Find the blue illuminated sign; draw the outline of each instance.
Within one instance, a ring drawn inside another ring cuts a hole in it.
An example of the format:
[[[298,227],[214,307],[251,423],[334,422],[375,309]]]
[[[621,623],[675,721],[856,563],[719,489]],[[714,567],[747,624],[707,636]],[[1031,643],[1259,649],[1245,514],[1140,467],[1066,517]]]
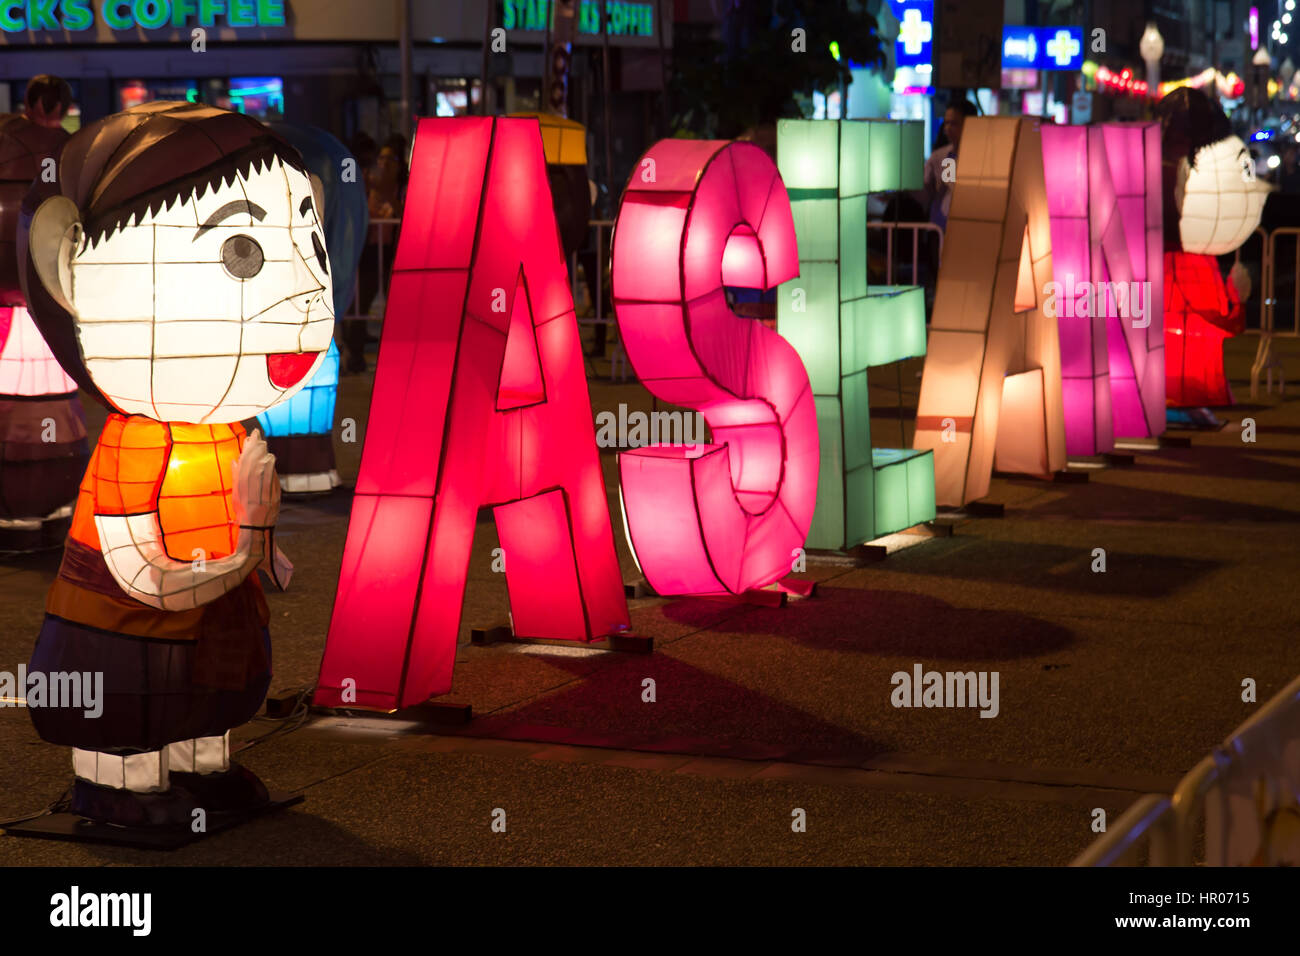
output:
[[[1031,69],[1055,71],[1075,71],[1081,68],[1084,57],[1084,43],[1082,27],[1043,27],[1007,26],[1003,29],[1002,48],[1002,69]]]
[[[932,59],[933,23],[933,3],[929,0],[912,0],[896,4],[894,11],[899,21],[899,31],[895,46],[895,60],[898,67],[914,67],[930,64]]]

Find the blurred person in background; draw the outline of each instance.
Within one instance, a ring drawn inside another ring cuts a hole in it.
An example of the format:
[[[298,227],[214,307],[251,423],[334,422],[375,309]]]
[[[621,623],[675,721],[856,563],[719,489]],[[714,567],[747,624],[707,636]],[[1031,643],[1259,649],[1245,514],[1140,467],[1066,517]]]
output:
[[[954,165],[945,163],[949,158],[955,164],[965,118],[978,114],[976,108],[970,101],[963,98],[951,103],[945,111],[941,137],[946,140],[945,144],[935,149],[925,164],[923,179],[925,203],[929,211],[929,220],[941,227],[945,228],[951,203]],[[953,171],[945,175],[945,168]]]
[[[362,256],[358,279],[361,313],[366,315],[376,295],[385,291],[384,287],[390,278],[395,254],[398,229],[395,223],[374,223],[375,220],[400,219],[409,175],[406,162],[408,148],[406,138],[394,133],[373,155],[373,162],[365,166],[366,187],[371,226]],[[364,352],[367,343],[375,340],[368,334],[365,320],[347,322],[344,334],[346,353],[344,368],[349,373],[364,373],[368,367]],[[363,156],[354,150],[360,162]],[[359,143],[359,147],[364,150],[366,143]]]
[[[1296,145],[1290,145],[1283,151],[1281,164],[1278,171],[1277,181],[1281,192],[1285,194],[1293,194],[1300,193],[1300,165],[1297,161],[1299,151]]]

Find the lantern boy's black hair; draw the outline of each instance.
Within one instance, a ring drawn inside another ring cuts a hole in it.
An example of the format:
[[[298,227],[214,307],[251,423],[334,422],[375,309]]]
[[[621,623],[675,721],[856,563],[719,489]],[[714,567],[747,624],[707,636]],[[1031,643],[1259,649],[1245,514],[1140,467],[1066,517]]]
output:
[[[81,387],[103,403],[109,404],[93,383],[81,359],[73,318],[44,290],[26,243],[31,219],[42,202],[59,194],[72,200],[79,210],[86,241],[93,245],[132,221],[235,180],[255,168],[262,169],[275,160],[306,173],[298,152],[255,119],[242,114],[186,102],[157,101],[141,105],[84,126],[64,144],[58,156],[56,182],[34,181],[23,203],[17,241],[24,260],[24,287],[31,315],[60,364]]]
[[[1200,150],[1232,135],[1230,123],[1220,107],[1200,90],[1182,86],[1160,100],[1153,110],[1161,123],[1162,147],[1162,172],[1165,249],[1175,251],[1181,251],[1180,210],[1176,202],[1176,190],[1181,162],[1185,158],[1191,168],[1195,168],[1196,157]]]
[[[1194,169],[1196,155],[1202,149],[1232,135],[1230,123],[1220,107],[1199,90],[1182,86],[1160,100],[1154,110],[1161,123],[1162,135],[1162,151],[1167,160],[1185,158]]]

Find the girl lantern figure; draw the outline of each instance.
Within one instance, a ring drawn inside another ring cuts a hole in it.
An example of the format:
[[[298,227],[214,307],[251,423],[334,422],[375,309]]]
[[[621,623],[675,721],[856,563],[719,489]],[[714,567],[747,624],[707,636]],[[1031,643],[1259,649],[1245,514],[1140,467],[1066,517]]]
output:
[[[24,550],[45,545],[57,545],[65,533],[88,457],[84,412],[76,394],[77,384],[63,371],[41,337],[27,309],[19,277],[20,269],[14,241],[24,195],[68,137],[67,132],[38,125],[23,115],[0,116],[0,550]]]
[[[1238,249],[1258,226],[1269,185],[1256,180],[1254,161],[1244,143],[1232,133],[1223,112],[1200,91],[1183,87],[1165,97],[1155,108],[1162,122],[1163,181],[1165,221],[1164,293],[1167,402],[1172,407],[1224,406],[1234,401],[1223,369],[1223,340],[1244,331],[1244,301],[1250,294],[1249,276],[1240,264],[1234,266],[1226,284],[1215,257]]]
[[[270,683],[268,609],[255,570],[262,566],[279,585],[287,579],[272,540],[281,495],[273,460],[258,430],[246,435],[240,423],[291,397],[322,363],[333,329],[329,267],[318,214],[322,204],[295,150],[250,117],[197,104],[153,102],[90,124],[72,136],[60,155],[55,183],[35,182],[24,205],[19,241],[28,305],[53,352],[78,383],[111,410],[81,486],[63,559],[29,668],[33,671],[103,673],[102,714],[61,707],[29,711],[43,740],[73,747],[73,812],[94,820],[124,825],[189,824],[193,810],[236,811],[267,801],[266,790],[253,774],[228,762],[228,730],[254,716]]]

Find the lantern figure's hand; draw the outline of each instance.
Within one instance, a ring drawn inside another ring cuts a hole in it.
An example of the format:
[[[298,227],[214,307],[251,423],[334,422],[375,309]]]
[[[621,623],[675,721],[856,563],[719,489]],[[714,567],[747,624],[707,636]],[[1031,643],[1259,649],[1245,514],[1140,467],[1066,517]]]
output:
[[[236,552],[225,557],[185,562],[170,558],[163,545],[158,512],[124,516],[96,515],[96,525],[105,559],[111,574],[126,593],[143,603],[168,611],[188,610],[206,604],[233,590],[264,561],[276,554],[271,535],[279,512],[280,490],[274,459],[259,431],[251,432],[233,466],[233,500],[240,527]],[[271,564],[272,577],[281,586],[287,583],[287,575]]]
[[[279,482],[275,469],[275,456],[270,453],[259,430],[255,429],[248,436],[238,457],[233,463],[233,493],[235,513],[241,528],[268,529],[274,526],[278,518],[281,494]]]
[[[1252,289],[1252,284],[1249,271],[1242,263],[1238,262],[1231,267],[1229,274],[1229,279],[1242,302],[1249,301]]]

